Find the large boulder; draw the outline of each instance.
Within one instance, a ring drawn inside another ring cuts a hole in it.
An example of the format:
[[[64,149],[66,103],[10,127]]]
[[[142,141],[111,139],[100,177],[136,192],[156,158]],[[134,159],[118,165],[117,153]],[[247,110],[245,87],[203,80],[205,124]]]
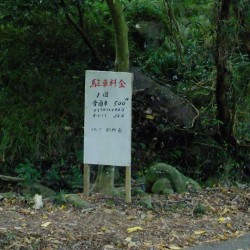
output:
[[[147,104],[147,108],[152,111],[152,116],[161,113],[163,118],[167,119],[170,123],[181,127],[188,128],[193,127],[194,124],[199,115],[198,110],[189,102],[185,99],[177,95],[173,92],[169,86],[165,85],[161,85],[136,69],[132,67],[129,71],[134,74],[133,88],[134,96],[135,100],[144,95],[150,96],[150,100]],[[145,98],[143,98],[143,102],[147,102]]]
[[[197,182],[190,178],[185,176],[181,173],[175,168],[167,164],[163,163],[158,163],[152,166],[151,166],[145,180],[146,190],[153,193],[158,194],[163,194],[167,195],[171,194],[175,192],[177,193],[181,193],[186,192],[192,190],[197,191],[202,190],[200,186]]]
[[[164,40],[164,25],[165,24],[154,21],[146,21],[142,20],[144,21],[138,21],[136,25],[135,24],[135,29],[131,29],[134,41],[136,41],[140,49],[153,48],[157,48],[163,44]]]

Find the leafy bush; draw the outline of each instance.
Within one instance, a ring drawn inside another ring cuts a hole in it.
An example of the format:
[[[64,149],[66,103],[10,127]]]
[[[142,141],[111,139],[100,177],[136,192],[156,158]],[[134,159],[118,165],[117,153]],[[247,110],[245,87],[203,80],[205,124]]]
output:
[[[38,181],[41,177],[41,173],[35,168],[34,164],[33,164],[27,160],[26,161],[25,163],[20,163],[16,169],[15,170],[19,175],[19,177],[23,179],[23,183],[27,186],[28,186],[32,187],[34,183]]]
[[[18,167],[19,174],[31,181],[40,177],[40,172],[46,184],[57,189],[61,188],[78,190],[82,184],[81,161],[79,154],[82,150],[84,97],[84,69],[111,69],[115,55],[112,21],[105,1],[65,1],[67,6],[63,7],[56,1],[39,1],[3,0],[0,4],[0,68],[0,157],[2,173],[13,173],[15,166],[26,159],[30,159]],[[134,123],[137,127],[133,131],[133,156],[134,172],[138,171],[142,175],[153,162],[164,161],[178,167],[186,174],[205,179],[209,173],[217,174],[227,167],[227,158],[231,157],[231,152],[226,152],[226,145],[217,142],[219,122],[216,117],[215,88],[216,71],[214,58],[215,48],[215,20],[213,1],[187,0],[183,1],[139,0],[130,1],[124,0],[124,9],[130,32],[130,57],[132,62],[147,74],[159,80],[162,85],[167,84],[179,95],[193,103],[199,111],[200,115],[194,127],[189,129],[180,128],[168,122],[168,117],[164,117],[160,111],[155,120],[146,119],[147,102],[152,96],[134,96]],[[237,20],[233,20],[228,31],[235,45],[227,65],[230,70],[229,104],[234,107],[235,135],[241,141],[247,144],[250,137],[249,56],[244,45],[237,42],[248,32],[238,26]],[[154,21],[162,26],[161,46],[138,46],[134,32],[139,21]],[[78,3],[83,14],[83,30],[104,61],[101,66],[94,60],[90,50],[76,31],[67,21],[65,14],[70,13],[78,25]],[[230,163],[229,176],[235,168],[239,173],[249,154],[248,149],[240,150],[238,160]],[[204,144],[196,154],[197,139]],[[210,152],[209,156],[202,151]],[[50,163],[44,167],[46,161]]]

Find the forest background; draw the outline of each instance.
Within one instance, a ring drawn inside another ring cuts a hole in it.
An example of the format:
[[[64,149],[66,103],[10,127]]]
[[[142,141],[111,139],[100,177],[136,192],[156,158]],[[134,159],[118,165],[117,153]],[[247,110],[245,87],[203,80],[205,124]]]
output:
[[[142,180],[152,164],[158,162],[168,163],[187,175],[207,185],[217,184],[221,182],[249,182],[250,178],[250,65],[249,61],[250,9],[248,0],[236,1],[212,1],[191,0],[173,1],[123,0],[123,10],[129,30],[130,65],[133,71],[142,72],[144,77],[149,77],[160,86],[168,89],[195,110],[197,114],[188,127],[168,116],[168,107],[153,101],[158,97],[141,89],[133,93],[133,105],[132,177],[136,180]],[[61,1],[3,0],[0,4],[0,142],[0,175],[23,177],[29,184],[39,179],[45,185],[57,190],[78,191],[82,189],[83,130],[84,108],[84,84],[85,70],[114,70],[115,47],[114,34],[111,16],[107,5],[104,1],[70,0]],[[120,168],[120,175],[116,174],[116,183],[123,182],[124,174]],[[96,178],[96,171],[92,170],[92,178]],[[183,113],[183,119],[189,119],[187,114]]]

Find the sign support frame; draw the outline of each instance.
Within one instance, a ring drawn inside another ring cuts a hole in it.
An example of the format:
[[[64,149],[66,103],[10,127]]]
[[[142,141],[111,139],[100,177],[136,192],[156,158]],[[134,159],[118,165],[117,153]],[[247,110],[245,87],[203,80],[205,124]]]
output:
[[[89,196],[90,192],[90,165],[86,164],[84,164],[83,169],[84,167],[83,172],[84,173],[83,176],[84,189],[83,192],[84,190],[84,195],[87,196]]]
[[[131,129],[132,117],[132,96],[133,74],[128,72],[97,71],[93,70],[86,71],[85,84],[85,94],[84,139],[84,153],[87,152],[84,154],[83,175],[83,192],[85,196],[90,196],[90,167],[93,165],[101,165],[125,167],[125,199],[126,203],[131,203],[131,133],[127,129]],[[110,134],[109,150],[114,153],[110,159],[110,154],[105,147],[93,147],[93,145],[103,143],[107,138],[106,134],[98,138],[97,133],[103,133],[102,131],[108,133],[112,132],[118,134],[114,135]],[[113,147],[115,140],[122,140],[125,142],[125,146]],[[107,120],[109,121],[105,123],[106,128],[99,127],[95,125],[96,123],[95,119],[101,122]],[[125,124],[120,120],[128,114],[130,117],[129,122]],[[95,158],[90,157],[93,151],[96,153]],[[88,84],[88,96],[86,93],[87,82]],[[89,122],[86,124],[86,116]],[[115,123],[118,127],[112,127]],[[126,87],[127,82],[131,84]],[[90,133],[94,133],[92,135],[90,138]],[[109,116],[109,120],[105,118]],[[130,141],[126,139],[130,137]],[[122,132],[125,131],[125,136]],[[128,149],[130,146],[130,153]],[[87,132],[85,133],[85,128]]]
[[[131,166],[126,166],[125,181],[125,187],[126,197],[125,199],[126,203],[131,203]]]
[[[125,199],[126,203],[131,203],[131,166],[126,166],[125,179]],[[83,169],[83,179],[84,183],[83,190],[84,195],[88,197],[90,194],[90,165],[88,164],[84,164]]]

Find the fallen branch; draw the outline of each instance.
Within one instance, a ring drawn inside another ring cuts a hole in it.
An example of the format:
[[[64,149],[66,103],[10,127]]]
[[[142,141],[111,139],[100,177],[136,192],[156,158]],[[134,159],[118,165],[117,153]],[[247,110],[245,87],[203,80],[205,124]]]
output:
[[[2,180],[10,182],[18,182],[23,181],[23,179],[18,177],[14,177],[10,176],[0,175],[0,180]]]

